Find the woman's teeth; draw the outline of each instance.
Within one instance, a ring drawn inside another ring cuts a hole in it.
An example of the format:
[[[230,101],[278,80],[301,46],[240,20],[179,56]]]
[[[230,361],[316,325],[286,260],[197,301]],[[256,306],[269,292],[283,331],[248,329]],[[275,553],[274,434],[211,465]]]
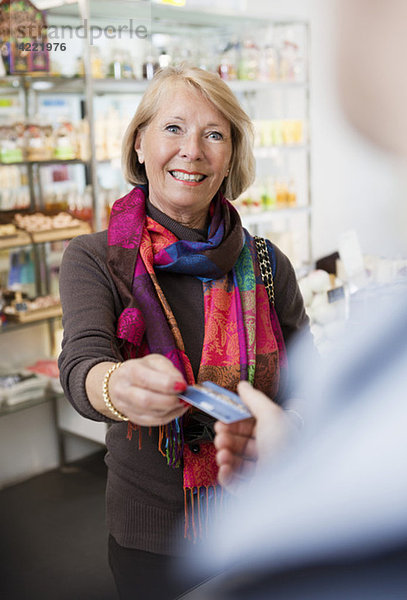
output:
[[[205,175],[199,174],[190,174],[180,171],[170,171],[171,175],[177,180],[193,182],[198,182],[202,181],[205,177]]]

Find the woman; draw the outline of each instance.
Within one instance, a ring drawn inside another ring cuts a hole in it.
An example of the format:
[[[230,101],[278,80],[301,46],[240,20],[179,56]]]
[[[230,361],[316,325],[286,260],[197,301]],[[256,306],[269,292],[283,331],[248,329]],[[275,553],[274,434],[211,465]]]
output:
[[[60,281],[65,333],[60,362],[61,379],[66,395],[82,416],[111,423],[107,436],[107,517],[109,532],[109,560],[122,598],[132,596],[142,589],[144,598],[174,598],[183,588],[169,576],[171,553],[187,553],[193,540],[203,535],[207,519],[206,504],[222,498],[215,486],[217,472],[211,420],[198,411],[192,412],[177,396],[188,384],[209,379],[234,391],[240,379],[246,379],[274,399],[278,391],[280,366],[284,361],[283,340],[308,323],[291,264],[280,251],[269,243],[269,252],[275,268],[275,305],[281,326],[280,330],[261,278],[253,238],[243,230],[238,213],[225,198],[236,199],[254,180],[251,123],[226,84],[218,76],[196,68],[184,66],[160,71],[147,90],[126,132],[123,144],[124,174],[135,189],[113,205],[108,231],[82,236],[72,241],[64,255]]]

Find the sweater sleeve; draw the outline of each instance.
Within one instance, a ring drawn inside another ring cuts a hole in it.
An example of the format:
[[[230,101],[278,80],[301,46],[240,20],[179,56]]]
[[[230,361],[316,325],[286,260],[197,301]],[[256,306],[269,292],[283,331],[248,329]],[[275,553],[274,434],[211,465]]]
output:
[[[64,253],[60,271],[60,294],[63,312],[63,321],[64,333],[61,353],[59,357],[60,380],[66,397],[82,416],[98,421],[113,422],[93,408],[87,397],[85,386],[86,377],[90,369],[99,362],[120,360],[120,356],[115,341],[115,326],[120,309],[120,301],[106,266],[106,232],[78,237],[71,241]]]

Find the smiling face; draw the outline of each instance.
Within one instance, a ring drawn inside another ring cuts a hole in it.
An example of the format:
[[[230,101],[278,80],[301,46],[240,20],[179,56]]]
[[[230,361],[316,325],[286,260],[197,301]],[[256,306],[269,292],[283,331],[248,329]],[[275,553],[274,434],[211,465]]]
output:
[[[147,126],[137,134],[135,148],[140,163],[144,163],[149,184],[149,198],[152,204],[172,218],[187,226],[199,228],[204,227],[210,202],[217,192],[227,174],[232,154],[231,130],[229,121],[197,90],[179,82],[165,95],[155,116]]]

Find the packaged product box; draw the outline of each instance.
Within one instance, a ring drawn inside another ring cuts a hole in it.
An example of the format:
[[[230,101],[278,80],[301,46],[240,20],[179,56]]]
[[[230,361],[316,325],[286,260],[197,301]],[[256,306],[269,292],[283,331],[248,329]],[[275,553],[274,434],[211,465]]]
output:
[[[0,45],[2,49],[2,57],[7,74],[40,74],[49,72],[49,57],[46,20],[44,14],[39,10],[28,0],[0,0]]]

